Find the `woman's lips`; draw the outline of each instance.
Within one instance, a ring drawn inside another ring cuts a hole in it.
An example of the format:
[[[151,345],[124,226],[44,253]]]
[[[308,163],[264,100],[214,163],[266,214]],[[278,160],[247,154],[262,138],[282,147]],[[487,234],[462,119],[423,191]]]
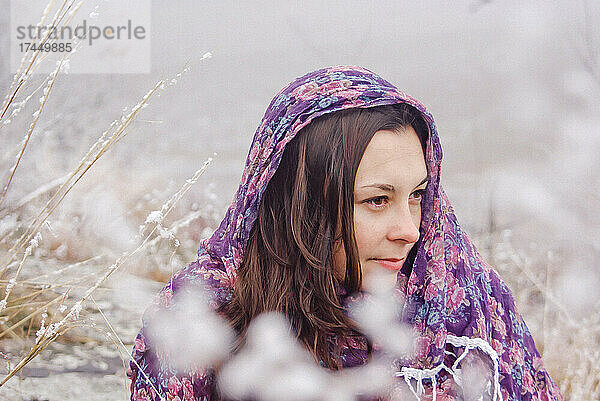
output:
[[[403,259],[372,259],[376,262],[381,266],[388,270],[396,272],[401,270],[405,260],[405,258],[401,258]]]

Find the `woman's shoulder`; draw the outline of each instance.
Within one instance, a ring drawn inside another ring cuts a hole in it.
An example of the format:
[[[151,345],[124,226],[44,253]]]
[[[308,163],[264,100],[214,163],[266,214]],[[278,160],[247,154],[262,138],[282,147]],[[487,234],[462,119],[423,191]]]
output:
[[[213,354],[217,340],[228,335],[228,327],[219,316],[222,305],[230,300],[233,287],[219,278],[219,273],[211,270],[211,264],[199,259],[186,266],[176,273],[155,297],[153,302],[145,311],[142,318],[142,326],[136,338],[127,375],[131,380],[131,398],[137,400],[177,399],[205,399],[210,400],[214,393],[215,377],[213,369],[201,366],[211,366],[210,361],[219,355]],[[206,347],[211,348],[212,354],[204,352]]]
[[[197,259],[175,273],[155,297],[152,303],[147,309],[143,316],[155,313],[160,310],[170,309],[174,307],[174,301],[180,298],[185,298],[191,295],[195,297],[199,303],[206,303],[214,312],[218,311],[223,304],[228,302],[231,298],[233,291],[235,279],[225,272],[222,266],[205,256]]]

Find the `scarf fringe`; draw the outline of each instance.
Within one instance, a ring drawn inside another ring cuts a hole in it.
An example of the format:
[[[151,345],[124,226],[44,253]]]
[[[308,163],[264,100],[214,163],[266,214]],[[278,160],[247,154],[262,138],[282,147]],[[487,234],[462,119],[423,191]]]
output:
[[[486,354],[492,360],[494,369],[493,376],[493,401],[503,400],[500,390],[499,375],[499,356],[489,343],[480,338],[472,338],[464,336],[460,337],[448,334],[446,342],[456,347],[461,347],[465,349],[463,353],[458,357],[451,367],[448,367],[442,363],[436,367],[429,369],[419,369],[407,367],[402,367],[401,371],[396,373],[396,377],[403,377],[409,388],[418,401],[425,392],[423,381],[425,379],[431,380],[432,390],[432,401],[436,401],[437,397],[437,380],[436,376],[443,370],[447,371],[454,379],[459,386],[462,386],[461,377],[457,374],[458,366],[462,360],[466,357],[470,350],[477,349]],[[416,389],[412,384],[412,380],[416,380]]]

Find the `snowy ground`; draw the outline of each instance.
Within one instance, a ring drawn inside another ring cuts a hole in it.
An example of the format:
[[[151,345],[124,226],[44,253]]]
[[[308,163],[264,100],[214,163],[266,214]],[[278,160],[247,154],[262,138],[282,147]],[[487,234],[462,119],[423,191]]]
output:
[[[133,341],[141,325],[141,315],[150,298],[140,301],[141,285],[147,286],[145,292],[148,298],[160,288],[158,284],[139,278],[135,289],[130,288],[131,297],[127,303],[123,301],[127,293],[123,287],[115,289],[114,285],[119,279],[111,281],[108,286],[101,288],[94,293],[94,299],[126,346],[125,351],[121,346],[120,350],[105,336],[108,329],[93,303],[82,312],[82,321],[87,327],[74,331],[67,339],[53,343],[23,369],[20,377],[14,377],[0,389],[0,400],[105,400],[127,400],[129,396],[129,382],[126,378],[122,358],[127,358],[131,350]],[[6,354],[13,356],[22,355],[27,345],[20,342],[3,341],[0,348]]]

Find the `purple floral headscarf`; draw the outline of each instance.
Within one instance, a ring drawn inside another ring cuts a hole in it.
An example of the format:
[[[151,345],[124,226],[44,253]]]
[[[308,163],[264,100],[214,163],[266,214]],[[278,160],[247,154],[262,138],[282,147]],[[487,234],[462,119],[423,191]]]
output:
[[[481,349],[494,357],[502,400],[562,400],[559,390],[545,370],[531,335],[516,308],[510,290],[494,270],[484,262],[458,223],[452,207],[440,184],[442,150],[433,118],[423,105],[371,71],[357,66],[337,66],[314,71],[294,80],[273,98],[255,134],[247,159],[239,188],[221,224],[211,237],[201,241],[197,260],[178,272],[161,292],[144,317],[144,326],[136,339],[133,357],[146,374],[146,378],[132,361],[129,373],[132,380],[132,400],[159,400],[157,389],[165,399],[196,400],[212,400],[214,388],[214,374],[210,371],[175,372],[163,356],[153,348],[145,334],[148,316],[171,307],[173,295],[186,283],[204,282],[213,292],[212,304],[215,308],[227,301],[235,284],[236,272],[241,263],[251,229],[257,217],[261,197],[280,162],[285,146],[302,128],[321,115],[345,109],[405,103],[418,109],[430,128],[425,157],[430,178],[422,206],[421,234],[415,259],[406,287],[406,302],[402,321],[409,323],[417,334],[415,359],[403,362],[405,378],[412,372],[434,370],[443,364],[447,347],[460,345],[473,348],[482,343]],[[351,366],[355,361],[343,366]]]

